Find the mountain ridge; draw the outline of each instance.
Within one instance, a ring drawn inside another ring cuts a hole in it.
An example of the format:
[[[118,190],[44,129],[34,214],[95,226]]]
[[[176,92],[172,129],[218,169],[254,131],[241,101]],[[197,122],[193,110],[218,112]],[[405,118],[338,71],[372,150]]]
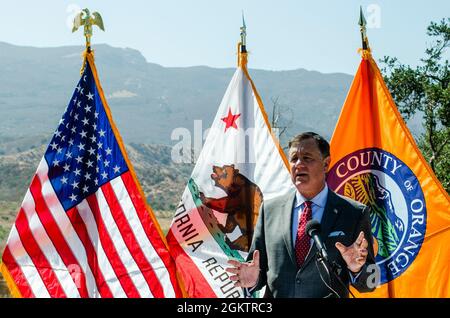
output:
[[[193,120],[202,120],[204,130],[210,126],[230,80],[234,72],[234,68],[213,68],[208,66],[168,67],[148,62],[140,52],[131,48],[115,48],[105,44],[97,44],[94,49],[96,63],[102,85],[116,123],[126,142],[172,145],[178,141],[170,139],[173,129],[184,127],[193,133]],[[4,71],[0,75],[0,116],[6,119],[0,129],[0,140],[14,136],[20,138],[27,136],[45,135],[49,138],[68,102],[78,81],[83,46],[64,46],[52,48],[37,48],[26,46],[17,46],[0,41],[0,68]],[[287,139],[300,130],[315,130],[329,138],[346,95],[353,76],[341,73],[332,73],[328,74],[302,69],[277,71],[254,69],[250,68],[249,71],[270,117],[272,112],[272,99],[278,98],[279,104],[290,110],[296,127],[290,127],[284,139]]]

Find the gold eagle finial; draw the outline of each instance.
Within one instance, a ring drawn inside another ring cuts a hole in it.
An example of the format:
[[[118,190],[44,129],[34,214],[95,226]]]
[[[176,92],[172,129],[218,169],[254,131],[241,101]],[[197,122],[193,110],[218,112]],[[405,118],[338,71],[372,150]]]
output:
[[[90,51],[90,40],[92,36],[93,32],[93,25],[97,25],[101,30],[105,31],[102,18],[98,12],[94,12],[90,13],[90,11],[86,8],[79,13],[74,17],[72,32],[77,31],[79,27],[84,25],[84,34],[86,38],[86,48]]]

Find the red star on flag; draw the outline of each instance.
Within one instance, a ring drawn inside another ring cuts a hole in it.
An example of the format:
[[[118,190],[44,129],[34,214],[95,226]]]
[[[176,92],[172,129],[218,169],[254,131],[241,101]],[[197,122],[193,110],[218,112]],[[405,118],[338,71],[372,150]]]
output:
[[[236,129],[238,128],[236,124],[236,120],[240,117],[241,114],[234,114],[234,116],[231,112],[231,108],[230,107],[228,113],[227,117],[224,117],[220,119],[226,123],[225,132],[226,132],[228,128],[232,127]]]

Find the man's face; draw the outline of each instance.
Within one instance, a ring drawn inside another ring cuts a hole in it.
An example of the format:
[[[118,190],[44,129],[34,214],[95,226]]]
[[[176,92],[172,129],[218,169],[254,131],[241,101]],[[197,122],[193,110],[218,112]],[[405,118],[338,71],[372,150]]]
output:
[[[328,169],[330,161],[330,157],[323,158],[323,157],[314,139],[310,138],[303,140],[295,146],[289,149],[289,158],[292,180],[300,193],[307,199],[311,199],[321,191],[325,184],[326,173]]]

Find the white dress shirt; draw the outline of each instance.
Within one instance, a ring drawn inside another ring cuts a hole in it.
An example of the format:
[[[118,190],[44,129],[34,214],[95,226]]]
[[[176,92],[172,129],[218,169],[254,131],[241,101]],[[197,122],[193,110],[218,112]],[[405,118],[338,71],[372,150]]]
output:
[[[305,199],[297,190],[296,194],[295,201],[293,208],[293,212],[292,233],[292,240],[295,250],[295,245],[300,218],[305,206],[305,201],[312,201],[312,219],[317,220],[320,224],[323,217],[325,206],[327,201],[328,193],[328,186],[325,184],[324,188],[313,198],[309,200]],[[361,273],[353,274],[349,269],[349,274],[351,282],[354,283],[359,275]],[[311,238],[311,248],[314,243]]]
[[[305,206],[305,201],[312,201],[312,219],[316,220],[321,223],[328,195],[328,186],[325,184],[324,188],[313,198],[310,200],[305,199],[298,191],[296,191],[295,204],[294,202],[292,217],[293,222],[292,223],[292,241],[295,249],[296,236],[297,238],[298,225],[300,218]],[[312,240],[311,243],[312,246]]]

